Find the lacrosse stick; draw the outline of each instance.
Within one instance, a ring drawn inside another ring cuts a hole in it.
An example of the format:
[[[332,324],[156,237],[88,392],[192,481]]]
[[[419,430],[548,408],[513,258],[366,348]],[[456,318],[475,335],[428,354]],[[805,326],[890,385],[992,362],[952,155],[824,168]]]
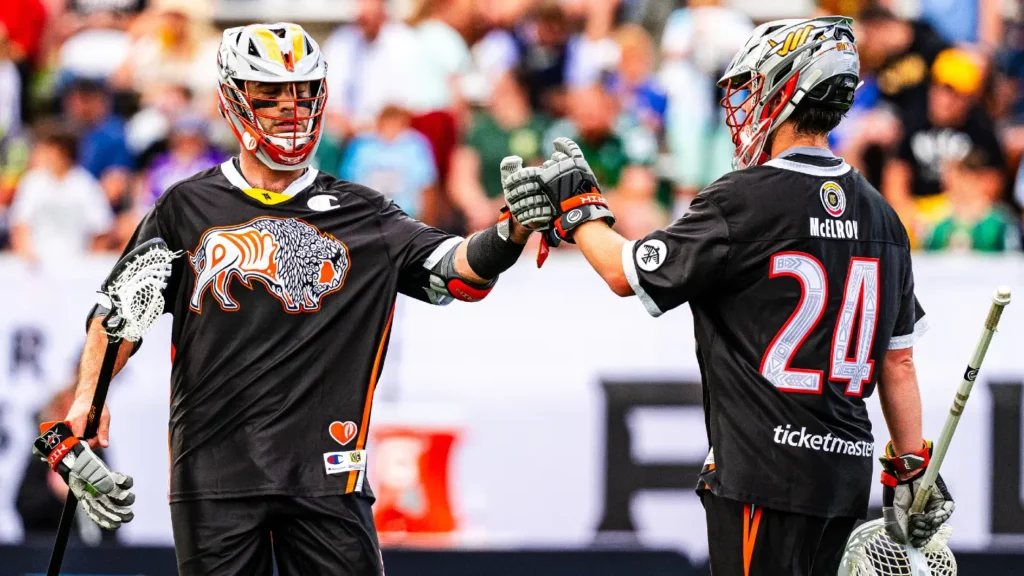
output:
[[[89,439],[96,435],[119,349],[122,341],[137,342],[150,330],[164,310],[163,290],[171,273],[171,262],[178,254],[170,251],[162,239],[155,238],[143,243],[119,260],[101,286],[100,293],[110,298],[111,306],[101,323],[107,336],[107,344],[85,429],[82,438]],[[46,576],[59,576],[61,566],[73,523],[78,500],[69,489],[62,513]]]
[[[947,545],[953,529],[944,523],[933,538],[920,548],[896,542],[889,536],[883,518],[862,524],[851,534],[839,571],[839,576],[955,576],[957,572],[956,561]],[[969,362],[938,440],[934,446],[930,464],[925,472],[910,509],[911,514],[921,513],[924,509],[988,348],[1005,306],[1009,304],[1011,297],[1009,286],[1001,286],[996,289],[981,337]]]

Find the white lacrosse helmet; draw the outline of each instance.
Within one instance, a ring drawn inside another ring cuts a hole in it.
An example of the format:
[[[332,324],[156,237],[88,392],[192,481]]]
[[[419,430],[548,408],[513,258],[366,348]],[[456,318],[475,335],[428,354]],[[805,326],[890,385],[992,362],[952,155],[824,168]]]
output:
[[[309,166],[319,144],[323,122],[322,116],[327,96],[326,63],[317,42],[296,23],[276,23],[272,24],[254,24],[225,30],[217,57],[220,109],[242,146],[270,168],[277,170],[295,170]],[[291,98],[261,98],[251,91],[247,81],[290,84]],[[283,102],[292,105],[292,115],[276,116],[261,110],[279,107]],[[309,84],[309,93],[299,93],[299,82]],[[274,131],[266,131],[260,120],[274,123]]]
[[[744,46],[735,56],[717,85],[726,91],[721,102],[736,150],[732,166],[737,169],[758,165],[767,160],[765,144],[770,134],[789,117],[801,103],[811,103],[815,106],[845,111],[851,107],[859,80],[859,59],[850,18],[837,16],[809,19],[788,19],[769,22],[757,27]]]

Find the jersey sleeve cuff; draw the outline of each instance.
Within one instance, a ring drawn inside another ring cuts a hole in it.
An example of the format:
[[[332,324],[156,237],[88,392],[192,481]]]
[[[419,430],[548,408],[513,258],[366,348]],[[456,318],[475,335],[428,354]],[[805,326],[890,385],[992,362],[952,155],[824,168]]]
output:
[[[635,294],[642,303],[649,314],[654,317],[661,316],[663,312],[654,301],[646,292],[641,285],[634,259],[634,248],[637,241],[631,241],[624,244],[622,250],[622,264],[626,279]]]
[[[888,350],[894,350],[905,349],[914,346],[917,341],[928,329],[929,325],[926,317],[922,317],[916,321],[913,332],[907,335],[893,336],[890,340]]]
[[[456,248],[465,239],[456,235],[445,240],[438,245],[423,262],[423,266],[428,270],[432,269],[448,252]]]
[[[423,266],[429,271],[450,251],[456,249],[459,244],[464,241],[463,237],[455,236],[445,240],[439,244],[423,262]],[[438,306],[446,306],[454,300],[451,296],[444,295],[427,287],[423,287],[429,303]]]

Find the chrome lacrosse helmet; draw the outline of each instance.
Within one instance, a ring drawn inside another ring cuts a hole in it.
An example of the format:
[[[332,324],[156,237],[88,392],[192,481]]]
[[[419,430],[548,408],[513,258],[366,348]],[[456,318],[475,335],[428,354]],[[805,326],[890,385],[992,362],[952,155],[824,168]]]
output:
[[[289,23],[251,25],[231,28],[224,31],[217,58],[219,78],[219,107],[241,145],[274,170],[294,170],[309,166],[319,144],[323,122],[322,116],[327,96],[326,63],[317,42],[298,25]],[[270,96],[253,90],[254,83],[288,84],[283,90]],[[281,106],[291,106],[291,114],[277,115],[266,111]]]
[[[736,150],[732,165],[737,169],[758,165],[767,160],[765,147],[770,135],[802,104],[844,111],[851,107],[859,80],[859,59],[850,18],[838,16],[809,19],[788,19],[769,22],[757,27],[741,50],[736,54],[718,84],[726,93],[721,101]]]

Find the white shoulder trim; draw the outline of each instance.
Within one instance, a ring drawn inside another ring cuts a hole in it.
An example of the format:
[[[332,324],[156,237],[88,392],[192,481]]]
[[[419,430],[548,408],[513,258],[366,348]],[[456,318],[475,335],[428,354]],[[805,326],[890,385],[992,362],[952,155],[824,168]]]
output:
[[[848,164],[844,162],[834,167],[821,167],[793,161],[782,158],[775,158],[765,163],[765,165],[815,176],[824,177],[836,177],[841,176],[850,171],[852,167]]]
[[[281,193],[286,196],[293,197],[300,192],[311,185],[318,174],[318,170],[314,168],[307,168],[303,174],[293,182]],[[223,174],[233,186],[243,190],[253,188],[236,168],[233,159],[229,159],[220,165]]]
[[[651,316],[657,317],[663,314],[663,312],[643,288],[640,283],[634,259],[634,247],[637,241],[632,241],[624,244],[622,250],[622,264],[627,281],[635,294],[643,304],[645,308]]]
[[[464,241],[463,237],[455,236],[445,240],[437,246],[423,262],[423,266],[429,271],[446,255],[456,248],[460,244]],[[426,286],[423,288],[431,304],[441,306],[446,306],[453,301],[453,297],[442,292]],[[434,276],[430,275],[428,282],[434,280]],[[443,281],[440,281],[440,286],[443,291]]]
[[[318,170],[314,168],[310,167],[297,179],[290,184],[281,194],[292,197],[312,185],[318,174]]]
[[[464,238],[458,236],[454,236],[445,240],[436,247],[424,261],[423,264],[424,268],[431,269],[449,252],[457,247],[460,243],[464,241]]]
[[[929,328],[928,322],[926,317],[922,317],[915,322],[913,333],[910,334],[891,337],[888,347],[889,350],[896,350],[909,348],[915,345],[917,341]]]
[[[228,159],[220,165],[221,171],[230,183],[234,186],[241,189],[247,189],[252,188],[237,169],[234,165],[233,159]]]
[[[808,146],[795,146],[785,150],[776,156],[782,158],[792,155],[796,155],[798,154],[828,158],[837,158],[829,149],[820,147]]]

